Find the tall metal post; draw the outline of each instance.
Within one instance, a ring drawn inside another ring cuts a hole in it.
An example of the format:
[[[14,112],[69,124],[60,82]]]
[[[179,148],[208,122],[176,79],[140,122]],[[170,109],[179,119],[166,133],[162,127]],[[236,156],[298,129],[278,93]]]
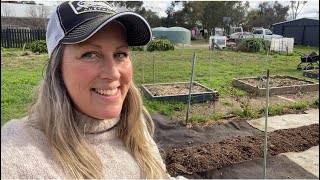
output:
[[[264,153],[263,170],[263,179],[266,179],[266,167],[267,151],[267,124],[268,114],[269,98],[269,70],[267,70],[267,74],[266,89],[266,100],[265,117],[265,122],[264,139]]]
[[[191,95],[193,83],[194,71],[195,64],[196,58],[196,54],[194,51],[192,65],[191,79],[190,77],[189,89],[188,104],[187,108],[186,121],[186,126],[188,122],[189,111],[191,100]]]
[[[155,83],[155,60],[153,55],[153,87]]]

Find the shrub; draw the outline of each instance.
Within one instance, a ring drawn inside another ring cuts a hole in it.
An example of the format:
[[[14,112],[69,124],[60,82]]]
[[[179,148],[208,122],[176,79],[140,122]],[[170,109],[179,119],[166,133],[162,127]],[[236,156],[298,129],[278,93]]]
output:
[[[236,51],[247,52],[248,52],[248,48],[246,47],[246,43],[243,41],[242,41],[238,43],[235,49]]]
[[[191,36],[191,41],[194,41],[198,39],[194,36]]]
[[[249,39],[244,39],[240,42],[246,45],[244,46],[247,48],[241,48],[238,50],[245,50],[245,52],[249,52],[254,53],[258,52],[263,53],[267,52],[270,48],[270,44],[271,45],[270,41],[262,39],[263,38],[247,38]]]
[[[31,49],[32,42],[27,42],[25,46],[25,49]]]
[[[33,41],[30,46],[31,51],[34,53],[45,53],[49,52],[47,50],[46,41],[44,40],[35,40],[37,41]]]
[[[128,48],[132,51],[144,51],[144,47],[142,46],[131,46]]]
[[[149,43],[147,47],[147,51],[151,51],[149,52],[156,51],[163,51],[174,50],[174,45],[168,40],[162,39],[158,39],[160,40],[153,40]]]

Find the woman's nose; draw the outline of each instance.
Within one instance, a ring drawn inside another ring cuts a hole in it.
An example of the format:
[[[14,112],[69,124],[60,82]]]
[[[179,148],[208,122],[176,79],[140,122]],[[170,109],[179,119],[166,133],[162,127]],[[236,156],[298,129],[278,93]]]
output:
[[[101,64],[101,71],[100,76],[102,79],[117,80],[119,79],[121,75],[120,74],[119,67],[115,60],[112,58],[108,59],[107,59],[102,63]]]

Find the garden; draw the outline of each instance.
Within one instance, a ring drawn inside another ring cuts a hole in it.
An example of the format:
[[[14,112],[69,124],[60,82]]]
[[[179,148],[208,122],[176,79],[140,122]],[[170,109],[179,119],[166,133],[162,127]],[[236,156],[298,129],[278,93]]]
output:
[[[188,178],[262,178],[262,169],[256,169],[251,172],[236,173],[235,169],[240,169],[244,167],[254,167],[262,163],[263,153],[263,132],[249,125],[247,121],[265,117],[267,70],[269,71],[270,79],[270,94],[268,108],[268,117],[287,114],[302,114],[309,110],[319,109],[319,80],[310,76],[306,76],[302,70],[297,70],[297,66],[300,62],[300,56],[294,53],[280,53],[256,50],[244,52],[234,50],[209,50],[207,41],[197,40],[188,45],[162,45],[159,41],[153,46],[148,47],[134,48],[131,53],[134,71],[134,82],[140,89],[144,99],[144,104],[151,114],[156,126],[155,140],[166,163],[168,172],[173,176],[182,175]],[[41,79],[48,58],[46,53],[34,52],[27,48],[21,49],[9,49],[1,48],[1,125],[14,118],[20,118],[26,115],[35,90]],[[319,144],[319,124],[315,124],[301,127],[274,131],[269,133],[268,160],[269,165],[282,161],[276,173],[268,169],[269,178],[317,178],[312,175],[278,154],[303,151]],[[319,55],[319,48],[295,45],[293,50],[307,54],[314,51]],[[295,173],[288,174],[287,167],[291,168]],[[153,99],[159,97],[173,97],[168,99]],[[160,51],[157,50],[157,46],[165,47]],[[191,98],[188,105],[188,94]]]

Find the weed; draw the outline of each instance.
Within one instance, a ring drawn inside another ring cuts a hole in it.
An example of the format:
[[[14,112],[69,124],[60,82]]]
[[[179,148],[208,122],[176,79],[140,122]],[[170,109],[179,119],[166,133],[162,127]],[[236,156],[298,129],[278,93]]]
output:
[[[242,108],[242,112],[240,116],[240,117],[247,118],[255,118],[259,116],[257,115],[256,111],[254,111],[250,104],[250,98],[246,98],[246,100],[241,102],[240,107]]]
[[[234,105],[232,103],[228,102],[220,102],[225,106],[233,107],[232,106]]]
[[[292,103],[283,105],[277,105],[269,106],[268,113],[269,116],[273,116],[285,114],[288,110],[303,110],[307,108],[308,107],[308,103],[306,102],[294,102],[296,103]],[[260,113],[263,113],[264,111],[264,109],[262,109],[261,108]]]
[[[310,104],[312,107],[319,108],[319,98],[314,101],[310,103],[312,104]]]
[[[208,119],[208,117],[201,115],[195,115],[189,118],[189,122],[198,123],[202,123],[207,121]]]

